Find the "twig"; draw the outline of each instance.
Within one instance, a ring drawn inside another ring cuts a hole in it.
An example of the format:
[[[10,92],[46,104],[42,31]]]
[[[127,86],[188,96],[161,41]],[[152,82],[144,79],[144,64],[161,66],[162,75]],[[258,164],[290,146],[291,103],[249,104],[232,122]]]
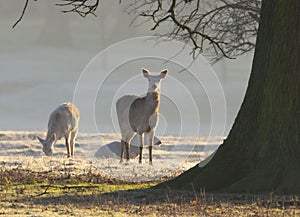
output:
[[[43,196],[41,195],[47,194],[48,189],[52,186],[51,185],[47,185],[45,191],[34,196],[38,196],[36,197],[41,196]]]
[[[62,186],[54,185],[47,185],[43,186],[40,187],[46,187],[44,191],[45,192],[40,193],[34,196],[41,196],[48,193],[48,191],[47,193],[48,189],[52,188],[63,189],[63,190],[66,189],[85,189],[98,188],[98,186],[96,185],[80,186],[70,186],[66,185]]]
[[[94,0],[96,1],[92,4],[87,0],[61,0],[61,3],[56,3],[57,6],[62,6],[64,7],[69,6],[72,8],[61,11],[64,13],[74,12],[81,16],[81,17],[85,17],[90,14],[96,16],[95,12],[99,5],[99,0]]]
[[[21,21],[24,15],[28,5],[29,1],[30,0],[25,0],[25,4],[23,8],[23,10],[20,17],[19,18],[14,24],[12,27],[13,28]]]

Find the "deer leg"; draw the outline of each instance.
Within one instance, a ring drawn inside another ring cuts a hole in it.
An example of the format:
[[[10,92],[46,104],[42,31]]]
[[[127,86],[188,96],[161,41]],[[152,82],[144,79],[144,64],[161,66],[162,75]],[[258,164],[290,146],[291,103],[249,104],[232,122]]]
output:
[[[149,165],[152,165],[152,146],[149,146]]]
[[[71,153],[72,158],[74,155],[75,143],[75,139],[77,135],[78,130],[77,132],[77,130],[72,132],[71,133],[70,145],[71,151],[70,149]]]
[[[140,147],[140,152],[139,159],[139,163],[142,163],[142,157],[143,147]]]
[[[142,135],[138,134],[137,135],[138,144],[140,148],[139,163],[142,163],[142,159],[143,145],[143,133]]]
[[[70,135],[69,135],[65,137],[65,143],[67,150],[67,156],[70,157],[70,143],[69,138],[70,140]]]
[[[154,132],[152,131],[150,131],[147,136],[147,141],[149,152],[149,164],[152,165],[152,149],[154,136]]]
[[[121,164],[123,161],[124,154],[125,144],[126,142],[123,140],[121,140],[121,152],[120,159],[121,157],[120,162]]]
[[[128,162],[130,158],[130,154],[129,147],[130,149],[129,144],[128,142],[127,142],[125,142],[126,158],[126,159]]]

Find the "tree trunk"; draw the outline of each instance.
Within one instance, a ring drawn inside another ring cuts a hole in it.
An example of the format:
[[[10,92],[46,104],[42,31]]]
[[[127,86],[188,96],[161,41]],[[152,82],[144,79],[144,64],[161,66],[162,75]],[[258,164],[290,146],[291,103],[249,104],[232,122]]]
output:
[[[300,194],[300,131],[299,127],[300,119],[299,92],[300,79],[300,0],[263,0],[256,46],[251,74],[246,95],[234,124],[227,138],[217,151],[214,157],[205,167],[201,168],[197,165],[173,180],[168,181],[157,186],[175,189],[193,189],[197,191],[204,189],[209,192],[242,192],[253,193],[272,192],[290,194]]]

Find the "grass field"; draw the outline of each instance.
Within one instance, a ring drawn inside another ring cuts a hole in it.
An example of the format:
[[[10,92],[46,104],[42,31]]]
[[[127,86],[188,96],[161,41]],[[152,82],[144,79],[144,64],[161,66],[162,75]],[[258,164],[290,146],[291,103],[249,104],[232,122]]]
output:
[[[117,136],[109,134],[98,135],[88,134],[80,134],[78,138],[79,145],[75,150],[75,158],[71,159],[66,158],[66,151],[64,146],[61,142],[56,145],[55,154],[51,157],[44,156],[41,146],[36,138],[37,135],[43,136],[42,132],[30,132],[0,131],[0,216],[39,216],[43,217],[68,216],[199,216],[300,216],[300,202],[298,196],[279,196],[271,194],[263,195],[221,194],[209,194],[204,191],[200,192],[174,191],[157,189],[152,187],[165,180],[171,179],[196,164],[215,148],[217,141],[204,146],[205,138],[201,138],[198,143],[190,147],[192,138],[184,138],[162,137],[163,145],[154,149],[154,159],[153,166],[148,166],[146,154],[144,164],[138,164],[137,159],[132,159],[128,164],[120,164],[118,159],[108,159],[88,157],[87,152],[97,151],[100,146],[100,140],[104,144],[117,140]]]
[[[91,174],[84,176],[69,176],[32,172],[25,170],[0,170],[1,183],[0,192],[0,216],[93,216],[300,216],[300,202],[297,196],[255,195],[227,194],[207,194],[204,192],[193,192],[164,190],[152,188],[157,183],[153,182],[143,183],[127,183],[104,178],[99,174]]]

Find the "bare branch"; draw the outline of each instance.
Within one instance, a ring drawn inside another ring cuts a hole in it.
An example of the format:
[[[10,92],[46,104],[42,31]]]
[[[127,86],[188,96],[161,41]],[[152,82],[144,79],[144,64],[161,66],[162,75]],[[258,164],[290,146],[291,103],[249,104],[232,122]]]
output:
[[[21,21],[24,15],[28,5],[29,1],[30,0],[25,0],[25,4],[23,8],[23,10],[20,17],[19,18],[14,24],[12,27],[13,28]]]
[[[159,35],[162,37],[167,37],[171,39],[181,40],[186,43],[190,43],[193,47],[191,54],[195,55],[199,51],[209,55],[214,54],[213,61],[219,60],[223,58],[234,58],[247,52],[252,50],[255,46],[255,39],[257,33],[261,0],[176,0],[168,0],[164,1],[158,0],[131,0],[126,9],[131,14],[135,14],[139,17],[144,17],[149,22],[153,22],[154,26],[150,29],[155,30],[165,23],[166,33]]]
[[[127,13],[136,15],[136,19],[142,17],[145,19],[140,23],[151,22],[154,24],[151,30],[156,30],[163,25],[166,32],[159,37],[166,37],[170,39],[180,40],[193,46],[191,54],[195,57],[198,52],[204,52],[205,55],[212,55],[214,62],[224,58],[234,58],[252,50],[255,46],[256,34],[257,36],[261,0],[163,0],[126,0],[127,5],[126,9]],[[100,3],[100,0],[61,0],[55,5],[66,8],[63,13],[73,12],[78,14],[82,17],[92,14],[96,16],[95,12]],[[20,22],[23,16],[30,0],[26,0],[21,16],[13,26],[14,27]]]
[[[90,14],[96,16],[95,12],[98,7],[100,3],[99,0],[93,0],[95,1],[87,0],[59,0],[62,2],[56,4],[57,6],[68,7],[67,9],[62,11],[64,13],[73,12],[78,14],[82,17],[85,17]]]
[[[62,2],[60,3],[56,3],[57,6],[66,7],[68,8],[62,11],[63,13],[74,12],[78,14],[82,17],[86,17],[87,15],[92,14],[96,17],[95,12],[96,10],[100,4],[100,0],[59,0]],[[20,17],[14,24],[12,27],[13,28],[23,19],[25,12],[29,3],[29,0],[25,0],[25,4],[23,8],[23,10]],[[38,0],[33,0],[36,1]]]

